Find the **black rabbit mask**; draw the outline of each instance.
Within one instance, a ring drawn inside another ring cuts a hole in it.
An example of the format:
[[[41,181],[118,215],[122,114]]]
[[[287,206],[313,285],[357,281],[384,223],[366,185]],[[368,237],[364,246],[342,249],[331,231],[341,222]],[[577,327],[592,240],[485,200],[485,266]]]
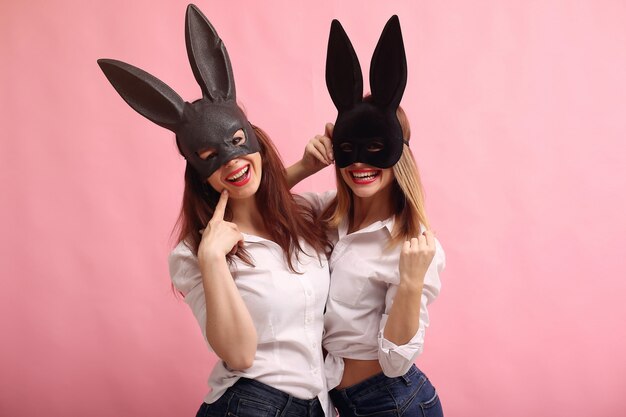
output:
[[[361,162],[380,168],[390,168],[400,159],[404,144],[408,144],[403,137],[400,123],[396,115],[407,81],[407,65],[401,30],[398,17],[394,15],[389,20],[383,30],[373,55],[370,68],[370,78],[371,96],[363,101],[363,78],[358,58],[348,37],[338,20],[332,20],[328,46],[326,68],[326,82],[331,97],[338,111],[332,138],[333,150],[337,166],[343,168],[357,162]]]
[[[195,77],[202,90],[202,98],[191,103],[185,101],[172,89],[157,78],[138,68],[123,62],[109,59],[99,59],[98,63],[105,75],[120,95],[133,109],[153,122],[175,133],[178,147],[180,152],[202,178],[206,179],[224,164],[235,158],[252,153],[259,152],[260,148],[252,126],[236,103],[235,85],[230,60],[225,46],[215,30],[208,20],[195,5],[190,4],[186,10],[185,34],[188,57]],[[215,151],[206,159],[200,158],[199,154],[209,148]],[[240,128],[244,132],[245,140],[232,137]]]

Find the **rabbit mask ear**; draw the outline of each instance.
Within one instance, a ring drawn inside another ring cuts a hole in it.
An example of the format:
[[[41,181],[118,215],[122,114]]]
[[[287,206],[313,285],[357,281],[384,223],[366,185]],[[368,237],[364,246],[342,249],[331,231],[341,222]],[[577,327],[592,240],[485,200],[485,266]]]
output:
[[[230,60],[224,44],[211,24],[208,20],[195,5],[189,5],[187,9],[185,27],[185,37],[188,57],[194,75],[202,90],[203,98],[214,102],[236,100],[235,84]]]
[[[129,105],[141,114],[159,125],[175,132],[178,146],[181,153],[201,177],[205,179],[230,160],[248,154],[259,152],[260,148],[255,133],[246,117],[236,103],[235,86],[230,62],[225,46],[208,20],[193,4],[187,7],[185,30],[188,56],[195,77],[202,90],[203,98],[190,103],[185,102],[170,87],[144,71],[130,65],[115,60],[98,60],[100,66],[111,83]],[[208,149],[214,150],[209,159],[201,159],[199,154]],[[238,130],[243,130],[245,138],[233,137]]]
[[[345,91],[342,102],[336,98],[339,88],[331,85],[328,80],[334,77],[328,73],[333,69],[328,65],[328,61],[339,61],[334,55],[343,54],[343,61],[359,63],[355,56],[351,59],[350,54],[355,54],[351,44],[343,50],[335,46],[333,30],[338,31],[331,26],[331,38],[327,60],[326,74],[329,91],[338,110],[338,114],[333,133],[333,149],[337,165],[342,168],[357,162],[361,162],[380,168],[389,168],[398,161],[402,153],[404,142],[401,126],[397,117],[396,112],[405,88],[407,75],[406,61],[398,17],[394,15],[387,23],[382,33],[372,59],[370,75],[371,96],[363,100],[360,96],[362,92],[362,81],[359,68],[360,87],[358,101],[355,92],[348,101]],[[338,27],[347,41],[347,36],[339,24]],[[357,81],[351,85],[358,85]]]
[[[358,103],[362,102],[363,90],[363,82],[362,73],[358,58],[347,35],[339,21],[335,19],[331,24],[327,53],[326,70],[326,84],[332,99],[337,109],[340,111],[348,110]]]
[[[129,105],[139,113],[158,125],[175,132],[182,119],[184,102],[178,94],[163,82],[146,72],[129,64],[120,61],[109,59],[99,59],[97,62],[107,78],[116,90]]]
[[[398,17],[394,15],[388,21],[384,28],[373,55],[370,68],[370,85],[372,93],[372,99],[377,105],[395,110],[399,105],[405,89],[407,80],[407,65],[405,52],[400,25]]]

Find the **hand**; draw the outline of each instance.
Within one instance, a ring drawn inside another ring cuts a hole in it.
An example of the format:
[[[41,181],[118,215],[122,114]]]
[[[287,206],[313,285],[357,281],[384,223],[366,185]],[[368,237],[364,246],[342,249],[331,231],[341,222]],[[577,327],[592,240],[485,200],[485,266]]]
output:
[[[238,247],[243,245],[243,237],[236,224],[223,220],[228,198],[228,191],[222,191],[220,198],[215,208],[214,214],[202,234],[202,238],[198,250],[198,259],[209,259],[218,257],[222,258],[229,254],[235,254]]]
[[[405,241],[400,255],[399,268],[400,278],[401,284],[405,284],[422,288],[425,275],[434,257],[436,249],[435,239],[433,233],[428,230],[417,238],[413,238],[409,240]]]
[[[305,148],[302,160],[303,165],[309,172],[316,172],[333,163],[334,161],[334,157],[332,149],[332,141],[331,141],[333,129],[334,127],[332,123],[326,123],[324,135],[317,135],[309,141]]]

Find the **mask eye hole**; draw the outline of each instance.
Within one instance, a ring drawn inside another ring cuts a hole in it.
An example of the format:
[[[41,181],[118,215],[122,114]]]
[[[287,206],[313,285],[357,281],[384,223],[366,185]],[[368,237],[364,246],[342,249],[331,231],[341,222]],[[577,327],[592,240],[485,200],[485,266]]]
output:
[[[344,143],[339,144],[339,148],[342,152],[346,152],[348,153],[353,151],[353,147],[351,143],[347,142],[342,142]]]
[[[218,152],[213,148],[208,148],[201,151],[197,152],[198,156],[203,160],[210,160],[215,158],[218,156]]]
[[[241,146],[245,144],[247,139],[245,133],[243,129],[239,129],[233,136],[232,141],[233,145],[237,146]]]
[[[366,148],[367,152],[374,153],[382,151],[385,147],[383,142],[380,140],[373,140],[368,143],[368,144]]]

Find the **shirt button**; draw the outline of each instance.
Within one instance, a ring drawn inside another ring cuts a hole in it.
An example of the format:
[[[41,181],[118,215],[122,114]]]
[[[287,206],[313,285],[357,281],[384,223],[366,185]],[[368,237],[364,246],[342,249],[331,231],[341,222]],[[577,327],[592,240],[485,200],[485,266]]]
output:
[[[305,322],[306,324],[310,324],[312,320],[310,317],[306,317]]]

